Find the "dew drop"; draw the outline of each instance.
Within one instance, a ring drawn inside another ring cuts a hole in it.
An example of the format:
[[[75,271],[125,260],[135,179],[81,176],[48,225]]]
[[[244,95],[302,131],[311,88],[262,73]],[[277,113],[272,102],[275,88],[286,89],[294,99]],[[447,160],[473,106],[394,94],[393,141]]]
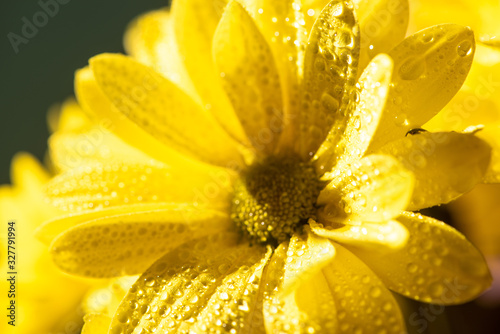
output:
[[[146,279],[145,278],[145,282],[144,284],[149,287],[153,287],[155,284],[155,279],[151,277],[150,277]]]
[[[444,289],[444,286],[440,283],[437,282],[432,284],[429,287],[429,293],[430,293],[432,297],[437,298],[441,297],[443,293]]]
[[[325,69],[325,62],[323,58],[319,56],[320,57],[317,57],[315,61],[314,66],[317,71],[324,71]]]
[[[343,7],[343,2],[339,2],[337,3],[332,5],[333,9],[332,7],[331,13],[332,15],[337,17],[342,15],[343,13],[344,8]]]
[[[472,44],[470,41],[466,40],[462,42],[457,46],[457,54],[461,57],[465,57],[471,54],[472,52]]]
[[[432,33],[424,33],[420,38],[421,41],[426,44],[432,42],[434,39],[434,37]]]
[[[360,115],[356,116],[355,116],[353,121],[353,125],[354,129],[359,130],[361,127],[361,120],[359,116]]]
[[[414,263],[409,263],[407,266],[407,270],[408,272],[413,274],[414,272],[415,274],[418,269],[418,266]]]
[[[331,95],[327,93],[324,93],[321,98],[321,102],[324,108],[335,111],[336,110],[339,108],[339,103],[337,99],[336,99]]]
[[[118,321],[122,323],[128,323],[129,320],[128,315],[127,313],[122,313],[124,314],[119,314],[117,317]]]
[[[350,33],[346,31],[340,31],[342,32],[338,32],[334,42],[335,46],[340,47],[352,46],[353,41],[352,37]]]
[[[400,67],[398,71],[399,76],[404,80],[414,80],[419,78],[425,71],[425,62],[415,57],[411,57],[406,60],[403,63]]]
[[[403,98],[401,96],[397,96],[393,98],[393,103],[396,105],[401,105],[403,101]]]
[[[382,292],[380,288],[376,286],[370,289],[370,295],[374,298],[376,298],[380,296]]]
[[[407,116],[406,114],[402,113],[398,114],[397,114],[394,119],[394,123],[398,126],[403,126],[407,124],[408,123]]]

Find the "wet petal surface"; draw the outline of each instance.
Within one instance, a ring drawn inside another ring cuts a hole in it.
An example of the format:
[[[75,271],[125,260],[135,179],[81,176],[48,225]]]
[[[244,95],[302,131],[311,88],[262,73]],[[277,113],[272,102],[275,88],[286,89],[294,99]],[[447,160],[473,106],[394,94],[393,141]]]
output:
[[[405,168],[415,175],[415,185],[411,201],[408,206],[408,210],[416,210],[441,204],[447,203],[473,188],[477,183],[481,181],[488,167],[490,161],[491,149],[486,143],[472,134],[461,134],[453,132],[444,132],[436,133],[425,132],[410,136],[391,142],[380,149],[381,153],[392,155],[402,163]]]
[[[223,86],[246,133],[254,148],[261,153],[272,154],[277,144],[282,130],[283,112],[282,93],[278,71],[270,48],[266,41],[249,15],[237,2],[231,2],[226,9],[220,21],[214,36],[213,50],[215,63],[220,74]]]
[[[437,220],[414,213],[405,213],[397,219],[408,229],[410,236],[408,243],[404,248],[381,255],[371,251],[367,251],[360,248],[348,247],[352,252],[362,260],[377,274],[387,287],[410,298],[430,303],[446,305],[464,303],[474,298],[491,284],[491,277],[487,266],[480,252],[461,234],[449,226]]]
[[[299,118],[299,137],[297,142],[299,155],[305,160],[311,158],[324,140],[331,129],[335,131],[342,131],[345,127],[348,120],[348,108],[351,91],[356,79],[359,50],[359,32],[351,1],[331,1],[323,10],[312,29],[305,53],[304,68],[304,78],[302,88],[302,100]]]
[[[431,27],[416,33],[407,38],[388,53],[394,61],[394,73],[392,87],[388,96],[388,101],[369,150],[373,151],[388,142],[402,137],[411,129],[420,127],[441,110],[459,90],[465,80],[473,60],[475,47],[474,36],[470,28],[449,24]]]

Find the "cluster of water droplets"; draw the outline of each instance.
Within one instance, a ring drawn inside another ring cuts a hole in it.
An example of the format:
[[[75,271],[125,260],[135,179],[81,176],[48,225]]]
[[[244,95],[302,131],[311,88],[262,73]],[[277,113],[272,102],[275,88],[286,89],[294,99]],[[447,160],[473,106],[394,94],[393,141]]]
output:
[[[254,241],[265,243],[272,243],[285,241],[305,223],[310,218],[314,217],[316,210],[315,205],[318,194],[322,185],[319,181],[312,165],[305,163],[298,163],[294,161],[282,161],[278,158],[269,158],[264,161],[253,165],[246,171],[236,183],[234,196],[232,201],[231,218],[238,227]]]
[[[355,83],[359,48],[359,30],[354,17],[353,11],[348,2],[339,1],[330,3],[319,16],[311,32],[309,44],[306,50],[304,70],[304,91],[301,104],[301,117],[300,132],[307,137],[304,149],[311,151],[307,153],[311,157],[331,129],[340,126],[334,122],[343,119],[352,98],[351,91]]]
[[[251,248],[246,245],[236,245],[234,235],[219,234],[208,237],[186,245],[166,255],[141,276],[130,290],[114,317],[111,332],[115,334],[136,333],[237,333],[249,324],[247,318],[257,295],[263,268],[269,256],[263,248]]]

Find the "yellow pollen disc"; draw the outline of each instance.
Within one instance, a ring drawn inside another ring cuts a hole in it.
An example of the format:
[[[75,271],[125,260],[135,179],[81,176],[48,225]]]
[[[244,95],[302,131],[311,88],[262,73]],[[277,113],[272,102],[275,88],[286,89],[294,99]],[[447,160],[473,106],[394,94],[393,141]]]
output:
[[[321,188],[321,184],[311,164],[307,163],[300,163],[269,158],[262,162],[253,164],[240,178],[235,184],[235,193],[232,204],[232,219],[242,231],[258,242],[274,244],[287,240],[296,231],[311,218],[315,218],[316,208],[315,204]]]

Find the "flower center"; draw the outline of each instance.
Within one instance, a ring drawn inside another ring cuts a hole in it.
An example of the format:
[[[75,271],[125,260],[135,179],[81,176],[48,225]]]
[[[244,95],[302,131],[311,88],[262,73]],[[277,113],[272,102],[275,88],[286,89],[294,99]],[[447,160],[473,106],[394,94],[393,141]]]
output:
[[[232,219],[241,230],[257,242],[275,244],[286,240],[311,218],[315,218],[316,208],[315,204],[321,188],[321,183],[318,178],[313,167],[310,163],[300,163],[288,161],[281,161],[276,158],[268,158],[262,162],[256,163],[248,168],[246,172],[241,175],[235,186],[235,193],[232,203]]]

